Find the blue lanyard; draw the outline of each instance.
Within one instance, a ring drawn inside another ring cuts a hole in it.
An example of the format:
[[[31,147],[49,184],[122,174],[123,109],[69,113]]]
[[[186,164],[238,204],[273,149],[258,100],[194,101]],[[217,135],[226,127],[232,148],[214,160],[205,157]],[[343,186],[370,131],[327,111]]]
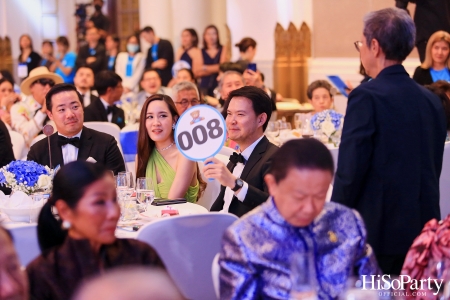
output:
[[[114,56],[110,56],[108,62],[108,68],[109,70],[113,70],[115,59],[115,57]]]
[[[96,55],[96,51],[95,48],[89,48],[89,54],[92,56]]]
[[[151,53],[153,61],[157,61],[158,59],[158,44],[154,44],[151,49]]]
[[[126,77],[131,77],[133,73],[133,68],[132,64],[134,59],[134,57],[128,56],[128,59],[126,67]]]

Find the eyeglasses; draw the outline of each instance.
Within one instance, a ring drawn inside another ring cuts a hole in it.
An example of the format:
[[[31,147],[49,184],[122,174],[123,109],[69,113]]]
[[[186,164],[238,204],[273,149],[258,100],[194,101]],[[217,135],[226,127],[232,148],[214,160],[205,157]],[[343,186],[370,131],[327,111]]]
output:
[[[191,106],[194,106],[199,104],[201,102],[197,99],[192,99],[191,101],[185,100],[180,101],[182,102],[175,102],[175,104],[180,105],[184,107],[184,106],[188,106],[189,102]]]
[[[364,43],[360,41],[356,41],[355,43],[354,41],[354,45],[357,51],[360,52],[360,48],[361,48],[363,44]]]

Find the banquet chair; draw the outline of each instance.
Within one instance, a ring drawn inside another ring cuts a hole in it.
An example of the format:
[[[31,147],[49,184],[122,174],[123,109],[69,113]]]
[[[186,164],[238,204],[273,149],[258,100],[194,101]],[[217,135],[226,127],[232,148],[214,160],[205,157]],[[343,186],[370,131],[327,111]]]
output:
[[[117,143],[117,144],[122,155],[122,157],[124,156],[120,142],[120,127],[117,125],[113,123],[107,122],[84,122],[84,126],[91,129],[101,132],[106,133],[112,136],[116,139]]]
[[[27,265],[38,256],[39,256],[41,252],[39,247],[37,235],[37,224],[28,224],[26,225],[22,225],[19,227],[15,227],[7,228],[11,234],[13,238],[15,248],[20,260],[23,267]]]
[[[211,268],[212,278],[213,283],[215,292],[218,299],[220,299],[220,268],[219,261],[220,253],[217,253],[214,257]]]
[[[43,134],[39,134],[41,135],[36,136],[32,141],[30,145],[30,147],[32,146],[39,141],[45,138],[46,136]]]
[[[219,213],[210,213],[206,214],[188,215],[165,218],[149,223],[141,228],[138,233],[137,239],[147,243],[153,247],[157,252],[165,265],[168,272],[185,298],[189,299],[204,300],[216,299],[211,273],[211,266],[214,256],[220,251],[222,237],[226,229],[239,218],[231,214]]]
[[[202,175],[202,179],[207,183],[206,189],[196,203],[204,207],[208,210],[209,210],[216,199],[220,192],[221,185],[219,181],[215,180],[211,180],[211,181],[203,175],[202,171],[204,166],[204,163],[200,161],[201,162],[198,162],[199,169]],[[214,157],[222,161],[225,165],[227,164],[229,160],[229,156],[223,155],[219,153]]]
[[[224,146],[220,149],[219,154],[220,154],[224,155],[228,157],[230,157],[235,151],[234,149],[229,147]]]
[[[25,157],[26,157],[27,152],[27,148],[25,144],[25,141],[23,137],[20,133],[13,131],[9,131],[10,137],[11,137],[11,141],[13,148],[14,156],[16,160],[19,160]]]
[[[444,219],[450,212],[450,142],[446,142],[444,146],[443,160],[442,164],[442,168],[440,178],[440,199],[441,219]]]

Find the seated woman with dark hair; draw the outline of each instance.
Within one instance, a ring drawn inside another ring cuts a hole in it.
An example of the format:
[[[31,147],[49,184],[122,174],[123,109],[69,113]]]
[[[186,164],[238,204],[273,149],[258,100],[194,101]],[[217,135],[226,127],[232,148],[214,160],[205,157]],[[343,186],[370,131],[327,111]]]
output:
[[[166,199],[183,198],[190,202],[196,202],[199,197],[206,186],[202,179],[196,162],[189,160],[181,154],[174,142],[174,129],[179,116],[173,100],[168,95],[157,94],[148,98],[143,105],[140,118],[138,142],[138,151],[136,163],[137,167],[136,177],[146,177],[151,178],[154,184],[155,196]]]
[[[21,269],[21,265],[19,261],[18,256],[15,250],[11,234],[7,230],[0,226],[0,299],[21,300],[29,300],[28,291],[28,284],[25,272]]]
[[[32,299],[70,299],[79,284],[87,277],[99,274],[106,270],[125,265],[145,265],[163,267],[163,263],[156,252],[148,245],[139,241],[130,239],[116,239],[115,230],[120,214],[119,206],[116,200],[116,193],[114,181],[111,173],[101,166],[83,161],[76,161],[63,166],[54,178],[52,195],[41,211],[38,222],[38,239],[42,254],[27,266],[27,271],[30,284],[30,295]],[[53,207],[57,209],[60,218],[55,217],[52,210]]]

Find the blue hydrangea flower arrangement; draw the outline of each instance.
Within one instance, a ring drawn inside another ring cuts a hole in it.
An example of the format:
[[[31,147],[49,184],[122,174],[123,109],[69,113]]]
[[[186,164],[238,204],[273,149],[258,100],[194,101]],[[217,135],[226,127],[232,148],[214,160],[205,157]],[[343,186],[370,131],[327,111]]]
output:
[[[38,190],[50,191],[52,187],[53,171],[49,167],[41,165],[32,161],[24,161],[16,160],[0,169],[0,184],[10,188],[14,191],[21,191],[27,194],[31,194]]]
[[[325,110],[323,111],[318,113],[313,116],[311,120],[311,128],[314,130],[318,130],[322,129],[322,124],[326,119],[330,120],[333,125],[334,125],[335,131],[340,129],[341,125],[343,121],[343,115],[333,110]]]

